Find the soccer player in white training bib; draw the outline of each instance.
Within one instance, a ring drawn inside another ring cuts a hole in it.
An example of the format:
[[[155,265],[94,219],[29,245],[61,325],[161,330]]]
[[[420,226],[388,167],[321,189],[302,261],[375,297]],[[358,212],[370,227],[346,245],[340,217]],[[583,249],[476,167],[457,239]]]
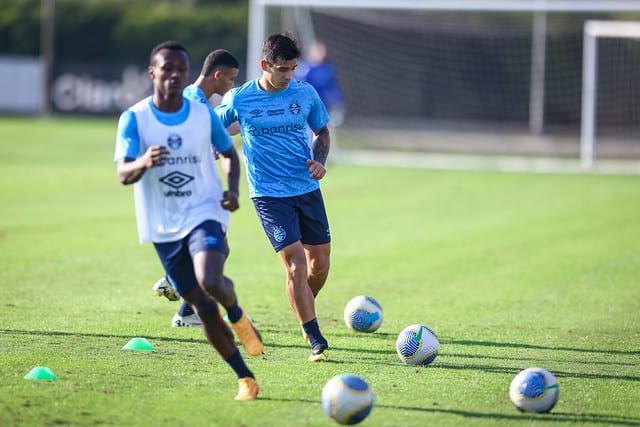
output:
[[[315,298],[326,282],[330,264],[330,230],[319,182],[325,175],[330,143],[328,127],[329,117],[325,106],[314,88],[309,84],[292,78],[301,52],[297,42],[292,34],[273,33],[263,41],[261,65],[262,76],[228,92],[216,110],[225,127],[238,120],[244,144],[243,151],[251,198],[264,230],[286,271],[286,294],[311,348],[310,361],[319,362],[328,360],[327,341],[320,331],[315,310]],[[315,135],[310,150],[307,131],[308,126]]]
[[[232,87],[239,70],[239,62],[228,50],[218,49],[209,53],[205,59],[200,73],[195,82],[184,89],[183,94],[185,98],[200,102],[210,108],[209,100],[214,94],[223,95]],[[229,322],[249,354],[256,356],[262,354],[263,344],[260,335],[255,328],[244,309],[239,306],[232,279],[224,276],[225,286],[216,288],[214,298],[225,308]],[[179,310],[172,318],[171,325],[175,327],[201,327],[201,322],[191,305],[184,300]],[[167,275],[159,280],[153,285],[153,289],[156,293],[174,301],[180,298],[174,291],[175,286],[171,277]],[[229,166],[229,159],[222,157],[223,171],[228,172]],[[238,133],[236,122],[226,130],[230,134]],[[226,255],[229,255],[229,247],[225,236]],[[232,206],[228,206],[229,210],[234,210]],[[237,208],[237,196],[235,208]]]
[[[154,47],[150,56],[149,75],[153,83],[153,95],[140,101],[122,113],[118,125],[115,153],[118,178],[123,185],[134,184],[134,194],[138,232],[141,243],[152,242],[167,275],[171,277],[178,292],[193,308],[201,321],[206,338],[235,372],[238,379],[238,391],[235,400],[254,400],[259,390],[254,375],[247,366],[234,342],[232,333],[220,314],[217,301],[213,296],[226,286],[223,276],[223,269],[226,256],[225,234],[229,221],[229,210],[238,209],[239,159],[228,134],[216,115],[204,104],[184,98],[182,93],[188,77],[189,57],[187,50],[179,42],[167,41]],[[230,162],[226,178],[228,190],[224,191],[215,163],[212,147]]]

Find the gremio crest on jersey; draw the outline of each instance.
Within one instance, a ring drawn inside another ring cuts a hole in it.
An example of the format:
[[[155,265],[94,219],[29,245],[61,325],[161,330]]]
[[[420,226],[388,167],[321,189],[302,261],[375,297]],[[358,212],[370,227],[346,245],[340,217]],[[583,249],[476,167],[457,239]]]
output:
[[[170,133],[167,139],[167,144],[171,150],[175,150],[180,148],[182,144],[182,139],[180,135],[175,133]]]
[[[296,101],[291,104],[290,103],[289,110],[291,113],[291,114],[296,115],[300,113],[301,112],[301,108],[300,104]]]

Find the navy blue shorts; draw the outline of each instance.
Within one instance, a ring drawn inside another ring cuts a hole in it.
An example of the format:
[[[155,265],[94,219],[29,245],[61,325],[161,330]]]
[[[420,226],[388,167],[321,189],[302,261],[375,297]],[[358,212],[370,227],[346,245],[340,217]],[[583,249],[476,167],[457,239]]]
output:
[[[172,285],[180,295],[184,295],[198,285],[194,270],[193,262],[193,258],[198,252],[205,251],[216,251],[226,254],[225,235],[221,224],[215,221],[206,221],[196,227],[186,236],[182,239],[178,241],[162,243],[154,243],[154,246],[167,275],[170,279]]]
[[[254,206],[266,234],[276,252],[297,241],[310,245],[316,245],[325,244],[331,242],[328,220],[322,195],[319,189],[312,192],[297,196],[280,198],[270,197],[257,197],[253,199]]]

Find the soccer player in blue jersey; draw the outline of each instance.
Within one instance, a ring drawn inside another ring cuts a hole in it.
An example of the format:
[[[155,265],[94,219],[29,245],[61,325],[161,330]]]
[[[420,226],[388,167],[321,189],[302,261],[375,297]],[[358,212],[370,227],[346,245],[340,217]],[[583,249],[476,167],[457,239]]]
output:
[[[312,85],[292,78],[301,52],[295,37],[289,33],[274,33],[266,38],[262,45],[261,76],[227,92],[216,111],[225,126],[238,120],[244,144],[243,151],[251,198],[264,230],[286,271],[286,291],[289,302],[299,321],[311,347],[310,362],[327,361],[327,341],[320,331],[315,310],[315,299],[327,280],[330,263],[330,230],[319,182],[325,175],[330,142],[327,125],[329,118],[326,108]],[[308,126],[315,135],[310,150],[307,131]]]
[[[172,278],[178,292],[194,309],[201,321],[206,338],[235,372],[238,378],[238,391],[235,400],[252,400],[257,397],[259,389],[254,375],[247,366],[234,342],[232,333],[220,314],[217,301],[212,295],[219,294],[226,285],[222,274],[226,257],[225,234],[229,219],[229,211],[238,208],[237,199],[240,169],[238,156],[229,136],[216,115],[202,103],[184,98],[183,91],[189,71],[189,55],[183,45],[173,41],[167,41],[154,47],[150,56],[149,75],[153,83],[153,94],[130,107],[121,114],[118,125],[115,153],[118,177],[121,183],[127,185],[133,184],[138,232],[141,243],[152,242],[167,274]],[[211,150],[212,145],[224,157],[230,159],[230,167],[226,177],[228,190],[224,191]]]

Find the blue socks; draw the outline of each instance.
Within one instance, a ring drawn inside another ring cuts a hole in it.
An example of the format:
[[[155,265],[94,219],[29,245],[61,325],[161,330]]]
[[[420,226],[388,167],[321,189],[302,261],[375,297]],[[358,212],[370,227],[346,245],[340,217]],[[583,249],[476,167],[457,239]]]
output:
[[[238,306],[237,301],[233,306],[229,307],[225,307],[230,322],[234,323],[238,321],[242,316],[243,312],[239,305]],[[183,300],[182,304],[177,314],[183,317],[189,316],[195,313],[190,304]]]
[[[243,312],[239,305],[238,306],[237,301],[234,305],[229,307],[225,307],[230,322],[232,323],[236,323],[242,316]]]
[[[189,316],[195,313],[190,304],[183,300],[182,304],[177,314],[183,317]]]
[[[326,349],[328,347],[328,343],[326,339],[322,335],[320,332],[318,323],[316,317],[314,319],[308,322],[303,324],[302,326],[309,339],[310,344],[312,349],[314,350],[322,346],[322,349]]]
[[[238,349],[227,359],[225,359],[226,363],[235,371],[238,378],[242,378],[247,377],[255,378],[254,374],[252,373],[246,365]]]

